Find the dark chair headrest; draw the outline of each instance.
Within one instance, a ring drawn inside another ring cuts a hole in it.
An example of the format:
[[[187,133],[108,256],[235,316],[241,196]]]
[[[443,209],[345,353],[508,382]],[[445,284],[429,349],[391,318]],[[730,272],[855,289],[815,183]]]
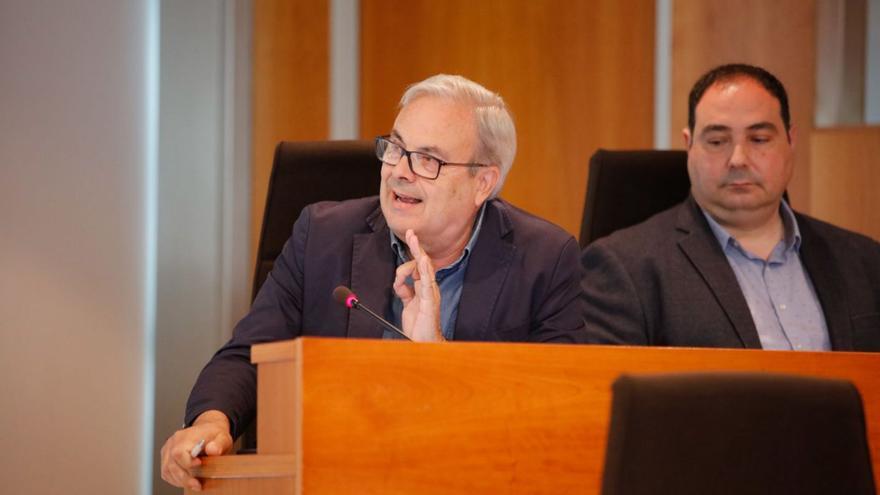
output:
[[[775,374],[731,372],[620,376],[613,386],[612,414],[609,431],[602,495],[661,493],[691,494],[722,493],[874,494],[874,484],[861,397],[852,383],[842,380]]]
[[[657,150],[613,151],[598,149],[590,159],[589,171],[580,239],[580,246],[584,247],[596,239],[606,236],[617,230],[637,224],[662,211],[682,202],[688,196],[690,185],[687,170],[687,153],[680,150]]]
[[[338,201],[376,195],[380,185],[380,161],[375,157],[373,141],[318,141],[314,142],[281,142],[276,148],[268,190],[258,251],[253,296],[257,292],[292,231],[292,227],[304,206],[321,201]]]

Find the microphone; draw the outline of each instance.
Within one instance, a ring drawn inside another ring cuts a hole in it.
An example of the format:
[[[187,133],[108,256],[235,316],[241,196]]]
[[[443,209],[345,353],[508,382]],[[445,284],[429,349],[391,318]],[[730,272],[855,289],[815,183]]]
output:
[[[337,301],[351,309],[355,309],[363,311],[377,321],[384,327],[402,336],[408,340],[413,340],[401,330],[365,306],[360,303],[356,295],[348,288],[344,286],[338,286],[333,291],[333,296]]]

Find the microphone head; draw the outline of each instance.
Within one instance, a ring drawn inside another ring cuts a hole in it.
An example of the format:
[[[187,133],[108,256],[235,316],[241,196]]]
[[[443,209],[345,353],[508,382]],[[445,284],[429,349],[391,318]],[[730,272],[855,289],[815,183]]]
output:
[[[358,299],[354,293],[348,288],[344,286],[337,286],[333,291],[333,297],[339,302],[343,304],[349,308],[351,308],[357,304]]]

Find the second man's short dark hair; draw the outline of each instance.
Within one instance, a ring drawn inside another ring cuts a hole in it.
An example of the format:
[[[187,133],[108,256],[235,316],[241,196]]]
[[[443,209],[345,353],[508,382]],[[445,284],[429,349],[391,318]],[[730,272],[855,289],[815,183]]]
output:
[[[714,68],[699,78],[690,91],[688,103],[688,127],[693,134],[695,125],[695,108],[707,90],[716,83],[722,82],[744,77],[751,79],[757,82],[779,101],[781,118],[787,133],[790,129],[790,114],[787,93],[782,83],[771,73],[760,67],[744,64],[728,64]]]

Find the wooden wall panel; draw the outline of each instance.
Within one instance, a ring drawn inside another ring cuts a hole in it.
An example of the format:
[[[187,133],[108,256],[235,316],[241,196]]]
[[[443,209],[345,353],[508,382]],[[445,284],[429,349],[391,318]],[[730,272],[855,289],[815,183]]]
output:
[[[862,233],[880,241],[880,126],[825,129],[814,131],[811,140],[811,202],[813,215],[842,227]]]
[[[727,0],[674,0],[673,6],[672,78],[671,89],[671,145],[684,148],[680,130],[687,125],[687,98],[689,90],[698,77],[713,67],[725,63],[746,63],[762,66],[776,75],[786,87],[789,97],[793,124],[798,128],[798,142],[796,146],[796,171],[788,190],[794,206],[804,211],[810,211],[810,179],[809,142],[814,116],[816,41],[816,0],[742,0],[734,2]]]
[[[253,95],[251,203],[251,252],[255,258],[261,228],[267,188],[275,146],[281,140],[319,140],[328,138],[329,126],[329,0],[256,0],[253,5],[253,69],[252,87]]]
[[[579,234],[589,156],[598,148],[649,148],[653,141],[654,0],[480,0],[362,0],[361,129],[365,139],[389,131],[397,112],[396,103],[407,85],[439,72],[464,75],[503,95],[512,110],[518,133],[518,154],[502,196],[521,207],[556,223],[575,235]]]

